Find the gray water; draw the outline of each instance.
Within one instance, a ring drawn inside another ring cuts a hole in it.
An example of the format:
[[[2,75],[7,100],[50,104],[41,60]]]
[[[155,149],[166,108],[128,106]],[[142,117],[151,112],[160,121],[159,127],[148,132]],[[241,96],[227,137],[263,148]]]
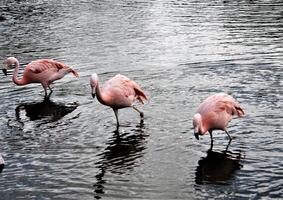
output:
[[[283,198],[282,118],[283,92],[283,2],[274,0],[243,1],[155,0],[123,0],[85,1],[45,0],[23,1],[4,0],[0,2],[1,15],[7,19],[0,22],[0,60],[10,55],[17,57],[23,66],[35,59],[50,58],[64,62],[76,69],[80,75],[79,79],[68,75],[55,83],[50,103],[43,101],[44,92],[40,84],[17,86],[11,80],[12,70],[6,78],[2,73],[0,80],[0,152],[7,163],[0,177],[0,199],[271,199]],[[138,105],[145,113],[144,123],[140,123],[139,115],[131,109],[124,109],[119,112],[121,126],[118,132],[113,111],[91,98],[89,80],[91,73],[98,73],[102,83],[119,72],[136,81],[151,99],[144,106]],[[233,139],[229,146],[227,136],[220,131],[214,131],[214,146],[210,152],[210,135],[205,135],[198,141],[193,137],[192,118],[199,104],[208,96],[217,92],[225,92],[234,96],[246,110],[246,117],[231,121],[228,129]]]

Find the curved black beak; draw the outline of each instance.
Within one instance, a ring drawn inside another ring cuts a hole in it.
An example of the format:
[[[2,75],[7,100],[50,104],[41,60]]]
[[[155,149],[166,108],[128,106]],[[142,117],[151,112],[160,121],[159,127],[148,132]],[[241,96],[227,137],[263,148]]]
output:
[[[199,140],[199,135],[200,134],[196,133],[194,134],[196,139]]]
[[[96,94],[94,93],[92,93],[92,97],[95,98]]]
[[[7,69],[3,68],[2,71],[3,72],[6,77],[7,75]]]

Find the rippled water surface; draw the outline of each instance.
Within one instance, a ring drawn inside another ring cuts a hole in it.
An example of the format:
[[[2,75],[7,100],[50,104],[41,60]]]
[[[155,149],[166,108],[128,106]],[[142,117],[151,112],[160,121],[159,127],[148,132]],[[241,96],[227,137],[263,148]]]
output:
[[[283,160],[282,156],[283,138],[282,90],[283,60],[283,2],[274,0],[213,1],[169,0],[134,1],[130,0],[78,1],[51,0],[19,1],[5,0],[0,3],[0,14],[7,19],[0,21],[0,60],[12,55],[18,58],[23,66],[33,60],[40,58],[51,58],[62,61],[75,68],[80,74],[79,79],[68,75],[55,83],[51,101],[43,101],[44,92],[40,85],[17,86],[11,81],[12,71],[6,76],[0,74],[0,152],[7,163],[0,177],[0,199],[208,199],[256,199],[283,198]],[[114,112],[91,98],[89,83],[89,75],[96,72],[102,82],[120,72],[139,83],[151,100],[143,106],[139,106],[145,113],[144,123],[140,123],[138,114],[131,109],[124,109],[119,112],[121,127],[116,132]],[[233,95],[242,105],[247,113],[244,118],[232,120],[228,129],[233,139],[228,147],[228,137],[219,130],[214,133],[214,145],[211,151],[209,134],[197,141],[193,136],[192,117],[201,101],[215,92],[226,92]]]

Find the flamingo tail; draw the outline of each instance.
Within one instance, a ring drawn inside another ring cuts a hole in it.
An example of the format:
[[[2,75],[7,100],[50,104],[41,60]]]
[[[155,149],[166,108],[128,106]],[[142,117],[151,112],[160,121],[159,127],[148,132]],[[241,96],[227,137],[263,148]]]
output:
[[[78,71],[76,71],[71,68],[72,69],[71,73],[76,77],[79,77],[79,74],[76,72]]]
[[[245,111],[243,110],[244,109],[239,106],[235,106],[236,112],[236,113],[239,117],[243,117],[245,113]]]
[[[66,64],[55,61],[53,61],[56,66],[58,69],[63,69],[61,68],[66,69],[68,69],[68,73],[71,72],[75,77],[79,77],[79,74],[73,69],[67,65]]]
[[[143,104],[144,104],[144,101],[149,99],[147,97],[142,90],[138,88],[134,88],[134,89],[136,93],[136,96],[138,97],[136,97],[139,102]]]

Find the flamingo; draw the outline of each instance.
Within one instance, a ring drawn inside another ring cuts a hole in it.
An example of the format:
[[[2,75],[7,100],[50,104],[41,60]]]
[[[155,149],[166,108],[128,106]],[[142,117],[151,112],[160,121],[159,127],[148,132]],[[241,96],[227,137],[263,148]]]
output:
[[[32,83],[41,83],[43,88],[44,88],[45,93],[45,97],[50,97],[50,96],[53,91],[50,86],[51,83],[59,79],[63,78],[66,74],[71,73],[75,76],[77,77],[79,76],[77,72],[63,63],[50,59],[41,59],[30,62],[25,68],[22,79],[18,79],[18,73],[20,65],[18,60],[14,57],[8,57],[4,62],[4,66],[2,70],[5,75],[7,76],[7,69],[11,69],[15,68],[13,74],[13,82],[17,85],[24,85]],[[47,88],[49,88],[50,92],[48,96],[47,94]]]
[[[211,145],[213,142],[212,130],[223,130],[228,136],[231,142],[232,139],[229,134],[227,130],[228,123],[229,123],[234,115],[241,117],[245,114],[244,110],[235,99],[231,96],[225,93],[218,93],[210,96],[201,103],[196,113],[193,118],[194,133],[197,140],[199,139],[199,135],[204,135],[208,131],[210,135],[211,139]]]
[[[3,158],[1,154],[0,155],[0,173],[1,173],[5,165],[4,159]]]
[[[92,96],[94,99],[96,95],[98,100],[102,104],[111,107],[113,110],[116,118],[117,124],[117,128],[119,127],[118,110],[127,107],[131,107],[140,114],[141,119],[142,121],[144,116],[143,112],[138,109],[133,105],[136,100],[143,104],[144,100],[148,100],[147,96],[144,93],[138,84],[132,80],[123,75],[118,74],[107,81],[101,89],[99,85],[98,75],[95,73],[90,76],[90,81]]]

